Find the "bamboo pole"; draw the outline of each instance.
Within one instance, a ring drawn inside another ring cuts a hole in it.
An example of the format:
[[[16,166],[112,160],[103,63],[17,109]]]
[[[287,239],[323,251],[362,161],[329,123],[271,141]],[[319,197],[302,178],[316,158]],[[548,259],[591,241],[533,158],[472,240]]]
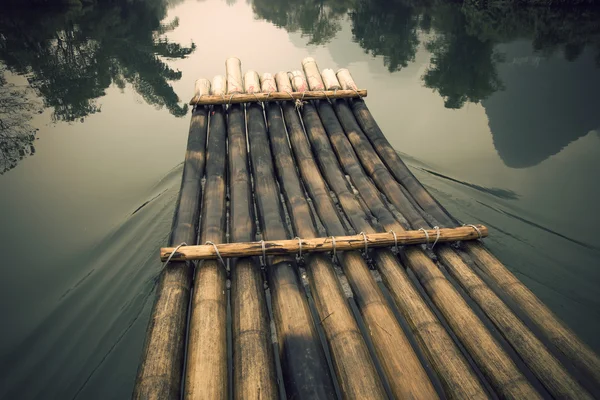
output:
[[[347,90],[327,91],[327,90],[300,92],[281,92],[259,93],[252,94],[248,93],[231,94],[226,96],[220,95],[210,95],[194,96],[189,103],[191,105],[218,105],[263,102],[270,102],[292,100],[299,100],[303,101],[325,99],[352,98],[367,97],[367,90],[359,89],[357,90]]]
[[[277,399],[278,393],[267,306],[261,269],[255,257],[245,257],[231,260],[231,299],[233,358],[233,398],[238,399]],[[248,164],[244,109],[239,105],[231,105],[228,110],[228,141],[229,157],[228,161],[230,198],[230,239],[234,242],[255,240],[255,230],[252,193]]]
[[[276,325],[285,387],[289,397],[304,399],[328,399],[334,396],[333,384],[322,348],[310,312],[306,296],[302,288],[293,257],[287,256],[267,256],[267,273],[272,294],[273,313]],[[247,105],[246,113],[251,165],[254,183],[256,205],[259,213],[259,219],[264,239],[289,237],[283,218],[283,211],[273,173],[271,159],[265,156],[270,151],[262,107],[258,104],[252,103]]]
[[[421,249],[415,246],[407,246],[401,253],[402,259],[413,271],[447,321],[496,391],[504,397],[511,398],[539,398],[539,395],[527,381],[510,358],[503,350],[456,290]],[[390,222],[382,223],[387,230],[404,231],[403,227],[394,220],[393,216],[382,201],[379,192],[366,175],[331,105],[327,103],[320,102],[318,109],[326,131],[343,168],[353,181],[355,186],[363,199],[377,218]]]
[[[365,342],[338,280],[331,260],[327,256],[314,254],[305,257],[305,264],[311,290],[332,357],[333,364],[343,398],[350,399],[384,399],[386,396]],[[271,150],[268,155],[272,157],[276,167],[275,171],[281,190],[284,195],[294,232],[306,238],[313,238],[317,236],[312,214],[297,174],[291,153],[280,108],[277,103],[268,103],[266,107],[266,112]]]
[[[505,338],[517,352],[550,393],[557,397],[574,399],[591,397],[568,373],[560,363],[522,322],[509,309],[465,263],[449,246],[438,246],[435,251],[452,274],[475,302],[480,306]],[[392,204],[401,210],[413,227],[427,227],[428,225],[408,201],[397,182],[383,163],[358,125],[347,103],[342,101],[334,101],[334,108],[347,136],[353,147],[358,158],[368,174]]]
[[[228,387],[227,344],[227,291],[226,286],[227,274],[226,267],[215,260],[205,260],[198,265],[195,272],[194,287],[191,304],[191,315],[189,323],[188,345],[184,393],[184,399],[210,398],[215,399],[227,399]],[[226,217],[226,200],[227,168],[226,145],[226,121],[223,106],[214,106],[211,112],[206,160],[206,179],[204,190],[201,225],[201,242],[209,241],[219,243],[225,241]],[[224,90],[222,79],[217,77],[213,84],[213,90]],[[220,86],[214,84],[221,80]]]
[[[464,245],[467,254],[472,257],[478,267],[499,290],[500,294],[508,297],[540,330],[545,338],[586,376],[594,382],[596,389],[600,388],[600,357],[588,346],[569,328],[532,292],[522,283],[495,257],[481,244],[481,243],[473,242]],[[367,136],[378,154],[397,180],[402,183],[407,190],[423,209],[437,219],[441,226],[453,226],[457,225],[455,220],[427,191],[409,170],[393,148],[379,127],[362,99],[351,102],[354,114],[363,131]],[[339,70],[338,75],[341,85],[348,89],[356,86],[347,70]]]
[[[160,275],[156,291],[156,298],[149,321],[144,346],[132,396],[135,399],[179,399],[181,395],[181,384],[183,372],[186,328],[194,264],[186,262],[174,262],[165,265]],[[197,243],[201,190],[201,179],[204,174],[206,138],[208,123],[208,110],[200,105],[194,109],[191,118],[180,191],[176,204],[169,244],[175,246],[182,243],[193,244]],[[208,93],[210,83],[206,80],[199,80],[196,84],[196,94]]]
[[[424,353],[437,373],[448,397],[453,398],[486,398],[485,392],[459,350],[441,324],[420,296],[397,260],[389,250],[377,249],[375,253],[376,264],[384,279],[384,283],[390,290],[399,309],[411,325],[411,329]],[[291,144],[295,154],[297,164],[317,211],[329,233],[337,233],[346,231],[337,214],[337,209],[330,196],[323,175],[339,200],[342,207],[355,229],[370,232],[374,231],[360,205],[348,188],[346,181],[328,141],[316,111],[309,103],[302,108],[303,119],[318,159],[318,164],[313,157],[309,142],[305,136],[293,105],[284,105],[284,112]]]
[[[384,282],[391,291],[399,308],[411,325],[412,330],[422,350],[439,376],[445,392],[451,398],[486,398],[486,393],[451,338],[423,300],[396,259],[389,250],[380,250],[375,251],[376,263],[384,278]],[[348,188],[335,155],[332,150],[318,115],[309,103],[302,108],[304,123],[323,172],[355,229],[370,232],[374,231],[360,205]],[[284,106],[290,141],[295,152],[299,168],[304,177],[307,188],[315,198],[314,204],[326,225],[334,229],[344,229],[336,215],[336,209],[331,200],[327,201],[329,194],[310,149],[309,144],[301,129],[293,108]]]
[[[476,225],[453,228],[433,229],[398,232],[394,234],[390,232],[382,233],[372,233],[364,235],[356,235],[328,237],[319,237],[303,236],[300,240],[296,239],[264,241],[265,253],[269,255],[296,254],[301,251],[306,254],[317,252],[331,252],[335,249],[339,251],[354,250],[361,250],[365,248],[365,241],[368,248],[373,248],[421,244],[427,244],[473,240],[488,236],[488,228],[483,225]],[[212,259],[237,257],[258,256],[263,255],[262,242],[252,241],[254,242],[237,242],[215,245],[219,253],[218,256],[214,245],[202,245],[179,247],[173,256],[174,247],[160,248],[160,261],[165,261],[170,257],[174,261]]]

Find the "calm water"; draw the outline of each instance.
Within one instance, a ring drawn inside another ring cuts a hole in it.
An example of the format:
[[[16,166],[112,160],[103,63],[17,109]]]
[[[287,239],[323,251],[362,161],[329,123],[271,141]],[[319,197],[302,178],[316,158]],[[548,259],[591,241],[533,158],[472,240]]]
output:
[[[158,248],[166,242],[178,189],[189,118],[186,105],[196,79],[224,73],[224,59],[239,56],[244,67],[267,73],[299,68],[301,59],[311,54],[322,68],[349,67],[360,87],[369,89],[368,105],[395,148],[402,153],[418,177],[455,216],[469,223],[483,223],[493,228],[486,244],[536,293],[588,343],[600,352],[600,249],[598,200],[600,196],[600,18],[595,10],[566,11],[498,9],[484,10],[440,4],[416,5],[363,0],[303,1],[290,5],[285,1],[156,1],[58,12],[0,12],[0,247],[2,254],[0,306],[4,322],[0,334],[0,398],[126,398],[132,388],[159,271]]]

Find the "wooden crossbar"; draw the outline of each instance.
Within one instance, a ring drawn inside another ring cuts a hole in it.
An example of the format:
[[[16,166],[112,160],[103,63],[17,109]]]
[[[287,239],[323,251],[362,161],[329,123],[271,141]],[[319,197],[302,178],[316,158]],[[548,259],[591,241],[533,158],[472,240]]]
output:
[[[291,100],[321,100],[330,99],[367,97],[367,90],[360,89],[358,90],[327,90],[315,91],[293,92],[246,93],[241,93],[218,95],[208,95],[194,96],[189,103],[191,105],[215,105],[260,102],[280,101]]]
[[[381,233],[359,235],[315,238],[280,240],[249,242],[198,245],[179,247],[170,260],[179,261],[214,259],[218,259],[217,248],[219,255],[223,258],[257,256],[263,255],[263,243],[265,255],[304,254],[315,252],[332,252],[335,247],[335,251],[358,250],[369,248],[422,244],[429,244],[477,239],[488,236],[488,228],[482,225],[469,225],[463,227]],[[166,261],[176,248],[166,247],[160,250],[161,261]]]

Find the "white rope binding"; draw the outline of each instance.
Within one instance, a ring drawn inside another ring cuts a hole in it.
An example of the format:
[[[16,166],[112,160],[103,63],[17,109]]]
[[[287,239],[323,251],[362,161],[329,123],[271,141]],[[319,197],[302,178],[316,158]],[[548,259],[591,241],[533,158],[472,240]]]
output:
[[[393,234],[395,244],[394,245],[396,254],[400,253],[399,252],[397,236],[395,232],[395,231],[392,230],[388,232]]]
[[[336,244],[335,237],[333,236],[331,236],[333,249],[332,256],[332,262],[335,262],[337,258],[336,255]]]
[[[207,241],[206,240],[205,245],[212,245],[215,251],[217,256],[225,270],[227,270],[227,267],[225,262],[220,254],[220,253],[216,244],[211,241]]]
[[[475,225],[471,224],[464,224],[461,226],[465,226],[472,227],[478,233],[479,237],[478,239],[481,240],[482,238],[483,237],[481,232]]]
[[[436,238],[434,242],[431,247],[431,249],[432,251],[434,247],[437,243],[440,237],[440,230],[439,226],[434,226],[434,228],[436,231]]]
[[[164,266],[166,267],[170,261],[171,259],[180,247],[187,246],[187,243],[185,242],[183,242],[177,246],[169,256],[165,262]]]
[[[364,232],[360,232],[359,235],[362,235],[364,240],[364,241],[365,246],[364,251],[366,257],[368,253],[368,241],[365,233]]]
[[[426,247],[428,247],[429,243],[429,235],[427,231],[423,228],[420,228],[419,231],[423,231],[426,237]]]

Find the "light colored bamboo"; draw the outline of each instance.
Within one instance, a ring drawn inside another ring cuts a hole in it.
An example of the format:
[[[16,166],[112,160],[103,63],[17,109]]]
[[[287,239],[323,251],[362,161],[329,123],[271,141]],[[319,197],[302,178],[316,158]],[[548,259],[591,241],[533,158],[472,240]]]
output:
[[[152,310],[132,397],[136,399],[179,399],[181,395],[181,385],[183,372],[186,329],[193,272],[193,264],[185,262],[174,262],[166,265],[160,275],[156,292],[156,300]],[[196,108],[192,114],[183,170],[180,193],[176,204],[171,236],[168,243],[172,246],[182,243],[193,244],[197,243],[197,238],[201,192],[201,179],[204,174],[206,141],[206,135],[208,124],[208,110],[202,106]],[[197,94],[209,91],[210,83],[206,80],[199,80],[196,85]]]
[[[475,262],[479,268],[499,290],[500,294],[508,296],[540,330],[545,337],[580,370],[583,374],[594,382],[596,389],[600,391],[600,359],[596,353],[580,339],[572,330],[565,326],[553,312],[543,303],[494,256],[479,242],[465,243],[465,249],[467,253]],[[374,149],[396,179],[404,185],[407,190],[422,208],[445,226],[455,226],[454,219],[427,191],[407,168],[387,139],[372,116],[365,103],[361,100],[355,100],[351,102],[354,114],[364,133],[373,145]],[[339,70],[338,75],[342,87],[348,90],[356,86],[347,70]],[[554,385],[554,379],[550,375],[547,379],[547,385]],[[568,386],[569,380],[561,380]],[[545,362],[541,360],[540,371],[542,367]]]
[[[319,117],[311,104],[303,105],[302,114],[307,132],[311,140],[317,138],[313,143],[319,163],[313,158],[311,149],[293,105],[284,103],[284,112],[288,131],[298,166],[316,209],[329,233],[336,234],[346,231],[338,215],[337,208],[333,203],[320,171],[319,166],[355,229],[367,232],[373,232],[366,214],[348,187],[322,126]],[[455,344],[413,286],[406,274],[390,251],[381,249],[375,251],[377,265],[380,271],[394,270],[398,273],[385,285],[401,300],[397,305],[411,325],[412,330],[421,348],[438,374],[446,395],[452,398],[486,398],[487,395]],[[380,297],[379,288],[374,283],[362,258],[355,252],[346,252],[341,260],[345,273],[356,295],[357,302],[367,325],[371,331],[378,357],[382,364],[395,395],[400,397],[398,390],[402,383],[402,379],[413,379],[415,373],[407,375],[395,373],[388,345],[396,347],[389,342],[390,336],[387,329],[381,322],[387,308],[386,301]],[[379,315],[373,312],[374,304],[380,305]],[[382,257],[383,253],[390,255],[386,258]]]
[[[333,365],[340,387],[342,397],[348,399],[385,399],[386,395],[360,330],[344,294],[329,256],[315,254],[305,256],[305,265],[314,302],[330,351]],[[276,169],[276,175],[287,205],[288,212],[295,233],[309,239],[317,236],[312,214],[297,174],[294,161],[292,157],[280,107],[277,103],[271,103],[266,106],[266,112],[271,150],[266,156],[272,156]]]
[[[278,399],[278,392],[267,305],[261,268],[255,257],[231,259],[231,296],[233,379],[233,399]],[[234,105],[228,108],[228,133],[230,209],[230,240],[235,242],[255,240],[254,211],[246,145],[245,115],[241,105]]]
[[[227,400],[228,388],[227,345],[227,291],[226,287],[227,273],[225,266],[214,260],[205,260],[198,265],[195,272],[194,287],[191,304],[185,377],[184,399],[206,398]],[[211,113],[209,127],[210,133],[207,146],[206,179],[204,190],[201,230],[201,242],[211,241],[217,243],[225,241],[226,215],[226,122],[223,106],[216,106]]]
[[[438,246],[435,251],[461,285],[484,311],[502,334],[518,353],[551,394],[559,398],[591,398],[589,394],[573,379],[559,362],[523,323],[507,307],[480,278],[476,276],[457,254],[449,246]],[[427,226],[427,224],[402,192],[398,183],[391,175],[389,171],[377,154],[357,123],[347,103],[339,101],[334,103],[334,107],[349,140],[354,148],[358,158],[368,174],[392,204],[402,211],[412,226]]]
[[[229,95],[244,92],[243,85],[242,73],[241,68],[241,61],[235,57],[231,57],[226,60],[225,64],[226,68],[226,74],[227,94]],[[203,97],[201,96],[195,96],[198,97]]]
[[[264,241],[265,255],[297,254],[301,251],[305,254],[316,252],[324,252],[354,250],[362,250],[366,247],[373,248],[421,244],[428,244],[472,240],[488,236],[488,228],[483,225],[474,225],[454,228],[432,229],[413,231],[374,233],[364,235],[358,235],[327,237],[304,237],[300,239]],[[263,255],[262,242],[252,242],[227,243],[215,245],[222,259],[234,257],[259,256]],[[170,260],[177,261],[211,259],[219,259],[214,245],[181,246]],[[160,257],[162,261],[166,261],[175,249],[174,247],[166,247],[160,249]]]
[[[541,331],[543,335],[587,377],[593,381],[596,392],[600,392],[600,357],[569,328],[529,289],[521,282],[494,256],[481,243],[465,243],[465,249],[477,264],[478,268],[506,295],[510,298]]]
[[[267,257],[267,271],[278,340],[280,357],[286,392],[289,397],[301,399],[328,399],[334,396],[333,383],[321,344],[312,318],[307,299],[301,284],[294,258],[289,255]],[[289,237],[283,217],[283,213],[278,190],[273,173],[271,159],[264,156],[269,148],[263,110],[259,104],[251,103],[246,108],[249,147],[256,202],[262,234],[264,239]]]
[[[344,90],[330,91],[326,90],[299,92],[289,92],[251,93],[241,93],[225,95],[208,95],[194,96],[189,103],[191,105],[220,105],[245,103],[268,102],[291,100],[301,100],[301,101],[346,98],[361,98],[367,96],[367,90],[358,89],[360,90]]]
[[[375,253],[375,262],[399,309],[409,323],[420,347],[437,373],[448,397],[459,399],[465,398],[482,399],[488,396],[452,339],[416,290],[396,257],[389,250],[377,249]],[[293,105],[284,106],[284,112],[292,146],[296,157],[297,164],[317,211],[329,233],[346,232],[338,216],[337,209],[330,196],[323,178],[327,181],[354,228],[368,232],[374,231],[369,224],[370,220],[349,188],[328,140],[315,109],[309,103],[302,108],[303,119],[317,158],[318,163],[313,157],[309,142],[305,136]]]
[[[471,354],[496,391],[503,396],[509,398],[539,398],[539,395],[527,381],[515,365],[456,290],[421,249],[415,246],[408,246],[401,253],[403,261],[411,268],[455,333]],[[331,105],[324,102],[319,102],[319,113],[334,149],[342,166],[350,177],[361,196],[374,214],[380,221],[385,220],[390,222],[384,224],[386,229],[403,230],[402,226],[396,222],[382,200],[378,190],[366,175]]]

